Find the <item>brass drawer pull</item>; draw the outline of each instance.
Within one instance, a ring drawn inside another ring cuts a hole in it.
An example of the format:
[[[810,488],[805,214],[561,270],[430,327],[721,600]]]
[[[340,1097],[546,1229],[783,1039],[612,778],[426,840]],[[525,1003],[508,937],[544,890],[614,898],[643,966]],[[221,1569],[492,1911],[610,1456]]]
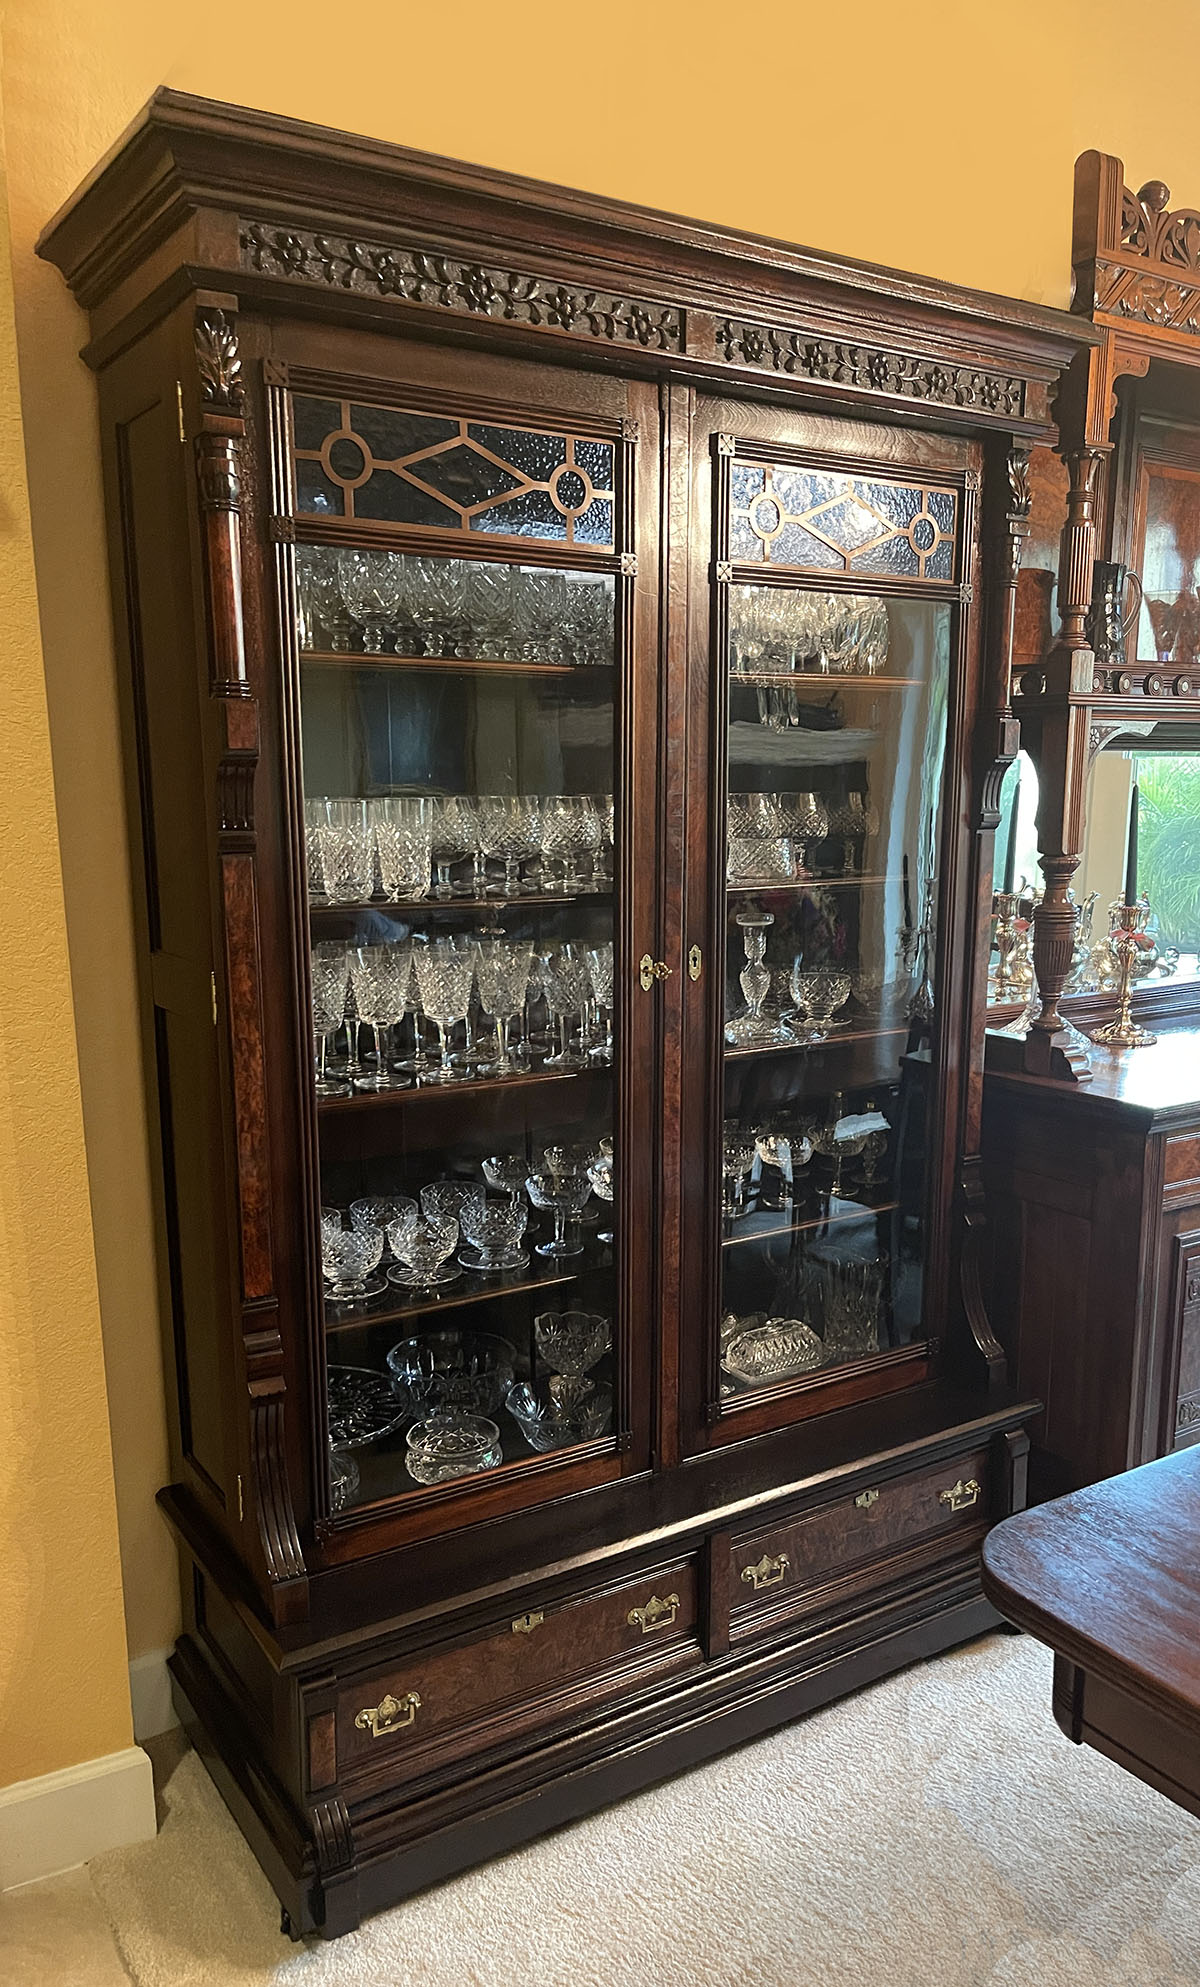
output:
[[[627,1616],[628,1626],[640,1629],[643,1635],[674,1624],[680,1605],[678,1593],[672,1593],[664,1599],[654,1595],[643,1607],[630,1610]]]
[[[854,1499],[855,1507],[862,1510],[869,1510],[878,1500],[881,1492],[876,1488],[872,1487],[860,1492]]]
[[[743,1567],[741,1574],[742,1582],[750,1585],[756,1592],[783,1583],[790,1565],[790,1556],[785,1553],[777,1556],[764,1555],[756,1564]]]
[[[511,1624],[513,1634],[530,1634],[544,1623],[545,1618],[544,1611],[539,1610],[527,1613],[514,1619]]]
[[[378,1706],[361,1710],[354,1720],[357,1729],[370,1731],[372,1737],[377,1738],[411,1727],[422,1701],[418,1692],[409,1691],[400,1700],[389,1694],[385,1695]]]
[[[960,1478],[953,1487],[939,1492],[939,1502],[948,1505],[951,1510],[955,1512],[970,1508],[978,1502],[981,1486],[973,1477],[965,1482]]]

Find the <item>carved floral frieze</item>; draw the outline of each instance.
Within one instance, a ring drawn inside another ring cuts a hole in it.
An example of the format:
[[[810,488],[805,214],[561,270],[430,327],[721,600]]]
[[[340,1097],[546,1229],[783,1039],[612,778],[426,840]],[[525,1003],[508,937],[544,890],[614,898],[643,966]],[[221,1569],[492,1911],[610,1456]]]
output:
[[[824,339],[755,322],[726,318],[717,323],[717,350],[729,362],[764,368],[778,373],[901,396],[948,406],[977,409],[1022,418],[1025,412],[1026,382],[1022,377],[965,367],[852,342]]]

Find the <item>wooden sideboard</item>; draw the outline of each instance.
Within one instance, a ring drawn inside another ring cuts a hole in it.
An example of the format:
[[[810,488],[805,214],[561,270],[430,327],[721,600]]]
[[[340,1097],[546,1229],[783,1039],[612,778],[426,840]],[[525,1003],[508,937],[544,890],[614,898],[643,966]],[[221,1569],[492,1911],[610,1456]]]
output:
[[[991,1317],[1023,1390],[1043,1400],[1043,1412],[1032,1425],[1030,1492],[1034,1500],[1057,1495],[1200,1441],[1200,1026],[1161,1032],[1155,1046],[1118,1054],[1093,1050],[1091,1083],[1079,1088],[1032,1076],[989,1072],[985,1085],[983,1158],[990,1217],[986,1275]]]

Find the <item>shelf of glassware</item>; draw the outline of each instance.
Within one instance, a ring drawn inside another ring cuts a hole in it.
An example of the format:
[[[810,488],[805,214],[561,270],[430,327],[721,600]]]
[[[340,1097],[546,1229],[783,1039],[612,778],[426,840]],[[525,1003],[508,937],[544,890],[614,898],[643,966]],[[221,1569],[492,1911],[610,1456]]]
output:
[[[302,666],[387,670],[403,672],[478,674],[486,676],[506,675],[551,680],[610,679],[614,665],[610,662],[553,663],[530,660],[449,655],[406,655],[390,651],[368,652],[361,650],[325,651],[301,650],[300,659]]]
[[[820,1236],[866,1217],[881,1218],[891,1216],[901,1205],[884,1182],[881,1186],[879,1198],[856,1199],[834,1193],[813,1195],[798,1207],[761,1205],[727,1219],[722,1242],[723,1251],[776,1241],[783,1237],[805,1235]],[[823,1203],[816,1212],[811,1205],[814,1199]]]
[[[318,1111],[321,1119],[359,1115],[378,1109],[390,1111],[400,1107],[427,1109],[438,1100],[472,1106],[488,1098],[529,1099],[545,1089],[570,1084],[607,1085],[613,1074],[611,1065],[598,1063],[590,1067],[558,1069],[535,1069],[507,1076],[461,1075],[446,1081],[433,1078],[399,1078],[394,1089],[352,1089],[346,1094],[319,1096]]]

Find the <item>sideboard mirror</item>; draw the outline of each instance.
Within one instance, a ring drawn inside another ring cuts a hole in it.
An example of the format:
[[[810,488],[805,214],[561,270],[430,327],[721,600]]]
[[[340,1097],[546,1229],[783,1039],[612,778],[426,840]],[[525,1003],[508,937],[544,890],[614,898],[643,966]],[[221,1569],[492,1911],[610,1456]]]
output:
[[[1136,804],[1137,889],[1149,896],[1154,949],[1148,949],[1138,981],[1186,989],[1194,999],[1200,979],[1200,721],[1133,723],[1106,739],[1093,758],[1087,783],[1083,850],[1075,885],[1076,902],[1092,906],[1090,922],[1085,908],[1083,923],[1097,941],[1107,933],[1109,908],[1126,887],[1131,814]],[[1077,968],[1068,990],[1092,992],[1104,986],[1102,958],[1099,972]]]

